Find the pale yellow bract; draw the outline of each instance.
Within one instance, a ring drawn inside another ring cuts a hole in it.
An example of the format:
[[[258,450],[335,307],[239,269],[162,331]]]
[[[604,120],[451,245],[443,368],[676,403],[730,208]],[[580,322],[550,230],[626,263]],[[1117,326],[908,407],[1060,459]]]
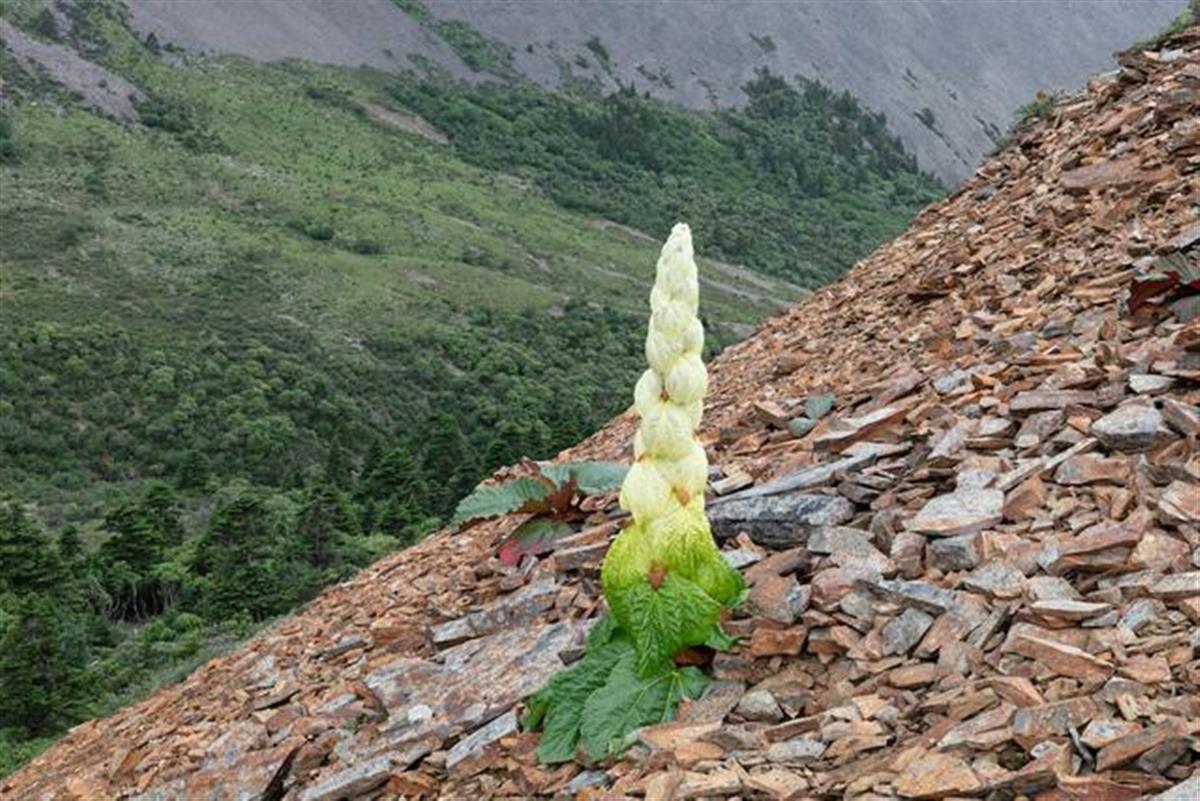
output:
[[[705,335],[698,316],[699,289],[690,228],[682,223],[675,226],[657,261],[656,280],[650,297],[651,313],[645,349],[649,366],[636,384],[634,396],[641,423],[634,439],[634,461],[621,489],[620,504],[632,514],[632,521],[613,542],[605,559],[601,576],[606,599],[621,628],[630,634],[647,665],[657,656],[670,657],[672,652],[656,653],[667,645],[685,646],[705,643],[716,625],[719,606],[735,602],[744,587],[741,576],[725,563],[714,541],[704,509],[708,467],[706,452],[694,436],[702,415],[708,377],[701,356]],[[666,588],[675,605],[669,631],[647,624],[659,587]]]
[[[637,383],[633,399],[642,422],[634,440],[634,463],[622,486],[620,504],[631,513],[639,528],[689,506],[702,515],[708,464],[705,452],[693,435],[700,421],[707,387],[707,372],[701,359],[705,333],[698,317],[699,290],[690,229],[685,223],[675,225],[657,263],[655,284],[650,296],[651,314],[645,350],[649,366]]]

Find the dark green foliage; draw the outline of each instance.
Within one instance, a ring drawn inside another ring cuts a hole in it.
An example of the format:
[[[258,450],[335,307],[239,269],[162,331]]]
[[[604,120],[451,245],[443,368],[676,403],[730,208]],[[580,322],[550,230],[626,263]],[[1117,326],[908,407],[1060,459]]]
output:
[[[488,71],[499,76],[508,77],[513,76],[512,57],[510,48],[503,43],[485,36],[461,20],[438,20],[436,24],[436,32],[473,71]]]
[[[33,519],[14,500],[0,501],[0,593],[24,594],[34,592],[51,591],[65,577],[50,541]]]
[[[642,671],[636,669],[636,654],[631,641],[607,616],[596,623],[589,635],[585,657],[568,669],[556,674],[541,690],[525,699],[526,713],[522,723],[527,730],[542,730],[537,753],[540,762],[552,764],[569,761],[581,755],[587,763],[618,755],[631,744],[630,737],[638,727],[669,721],[682,698],[698,698],[709,681],[696,667],[677,668],[668,658]]]
[[[334,564],[339,540],[358,534],[359,526],[349,499],[344,492],[334,485],[319,483],[310,487],[307,491],[298,522],[298,533],[303,544],[305,561],[313,567],[320,569],[328,568]]]
[[[431,15],[428,9],[421,0],[393,0],[395,5],[418,21],[425,22],[429,20]]]
[[[597,36],[592,36],[585,42],[585,46],[596,56],[602,67],[608,68],[610,59],[608,51]]]
[[[368,239],[358,239],[350,244],[349,249],[353,252],[362,255],[379,255],[384,253],[386,249],[382,243]],[[320,235],[325,233],[323,229],[318,229],[318,236],[314,236],[313,238],[320,240]]]
[[[1147,49],[1156,47],[1200,21],[1200,0],[1188,0],[1187,6],[1169,23],[1165,29],[1151,39],[1137,43],[1135,47]]]
[[[1053,112],[1056,99],[1056,93],[1039,90],[1035,95],[1034,99],[1018,108],[1014,125],[1020,127],[1036,120],[1048,118]]]
[[[111,600],[111,614],[119,619],[140,620],[160,612],[166,607],[170,590],[163,585],[154,570],[164,559],[168,548],[181,543],[183,534],[177,503],[170,489],[162,484],[154,483],[140,503],[124,503],[108,514],[104,526],[112,535],[100,548],[99,557],[104,566],[105,588]]]
[[[58,25],[53,13],[47,8],[43,8],[34,18],[32,26],[34,33],[46,39],[53,41],[58,41],[60,37]]]
[[[602,99],[548,93],[530,85],[464,87],[437,82],[391,84],[392,96],[447,132],[460,155],[478,165],[529,175],[560,204],[635,226],[662,237],[677,219],[688,219],[696,232],[698,249],[813,287],[834,278],[883,238],[901,232],[910,216],[941,193],[937,183],[919,173],[914,159],[887,129],[885,117],[862,109],[852,97],[809,81],[797,87],[763,69],[745,89],[750,101],[744,110],[705,114],[685,111],[639,95],[631,86]]]
[[[432,14],[422,0],[393,0],[394,4],[421,24],[426,30],[442,39],[471,70],[477,72],[486,71],[500,77],[515,78],[516,74],[512,64],[511,48],[502,42],[482,34],[463,21],[454,19],[441,19]]]
[[[0,688],[0,729],[16,729],[31,737],[44,736],[77,719],[85,703],[86,689],[83,685],[84,669],[87,663],[86,636],[75,613],[66,603],[46,594],[31,593],[17,596],[0,594]]]
[[[14,135],[11,121],[6,114],[0,113],[0,164],[13,164],[17,163],[19,156],[18,150]]]
[[[777,46],[772,37],[768,33],[760,36],[751,33],[750,37],[759,48],[765,53],[772,53],[776,51]]]
[[[187,149],[197,153],[222,151],[221,142],[212,132],[203,119],[208,116],[198,103],[190,99],[176,96],[156,94],[149,97],[137,104],[137,111],[141,120],[146,126],[174,136]]]
[[[200,539],[197,546],[195,568],[201,587],[203,612],[211,619],[218,620],[243,614],[254,620],[261,620],[286,610],[295,602],[294,589],[287,586],[284,580],[286,573],[279,563],[286,559],[277,525],[261,497],[249,491],[225,503],[215,511],[209,529]]]

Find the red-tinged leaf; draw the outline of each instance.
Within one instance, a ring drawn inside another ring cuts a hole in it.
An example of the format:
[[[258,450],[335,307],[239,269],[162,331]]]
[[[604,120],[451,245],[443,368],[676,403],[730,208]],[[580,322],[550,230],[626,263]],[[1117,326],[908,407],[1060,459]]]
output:
[[[1143,306],[1153,303],[1165,304],[1178,298],[1200,292],[1200,258],[1193,252],[1186,253],[1180,252],[1162,257],[1155,261],[1152,272],[1135,276],[1130,283],[1130,296],[1126,304],[1130,313],[1134,314]]]
[[[518,566],[525,555],[538,555],[552,551],[555,547],[558,540],[573,533],[571,526],[559,519],[542,517],[535,517],[522,524],[513,532],[501,547],[498,554],[500,560],[509,566]]]
[[[1165,276],[1156,278],[1134,279],[1130,287],[1130,295],[1126,305],[1130,314],[1134,314],[1143,306],[1152,302],[1154,298],[1178,286],[1178,281],[1171,277]]]
[[[573,479],[569,479],[555,490],[551,492],[543,499],[547,506],[549,511],[560,517],[564,517],[570,512],[575,495],[576,486]]]

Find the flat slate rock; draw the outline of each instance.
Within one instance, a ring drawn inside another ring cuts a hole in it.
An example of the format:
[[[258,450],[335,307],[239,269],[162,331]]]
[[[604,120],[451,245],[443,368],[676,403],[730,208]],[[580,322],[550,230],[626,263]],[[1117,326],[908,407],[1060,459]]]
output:
[[[993,489],[965,489],[931,499],[907,525],[909,530],[926,535],[948,537],[981,531],[1001,521],[1003,516],[1004,492]]]
[[[714,535],[719,539],[727,539],[745,531],[756,544],[778,549],[789,548],[805,544],[811,532],[818,527],[840,525],[849,521],[854,515],[854,505],[842,496],[802,493],[745,498],[711,506],[708,514]]]

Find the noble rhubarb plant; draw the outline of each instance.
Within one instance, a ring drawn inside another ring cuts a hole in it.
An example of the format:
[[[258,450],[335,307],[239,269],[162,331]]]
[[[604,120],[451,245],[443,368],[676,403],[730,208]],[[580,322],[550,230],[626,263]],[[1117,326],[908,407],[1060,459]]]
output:
[[[698,316],[698,279],[689,227],[676,224],[658,260],[646,347],[648,368],[637,383],[633,397],[642,422],[634,439],[634,461],[621,487],[620,504],[631,513],[631,522],[613,542],[602,566],[602,585],[610,614],[598,622],[589,636],[584,658],[552,679],[542,690],[527,699],[526,727],[543,729],[537,756],[546,763],[569,761],[581,752],[589,762],[623,751],[636,727],[670,720],[680,699],[698,695],[708,680],[696,667],[676,667],[676,655],[692,646],[727,647],[731,641],[718,625],[721,609],[739,602],[745,589],[741,576],[724,561],[714,541],[703,505],[708,457],[694,435],[701,418],[708,377],[701,359],[704,331]]]

